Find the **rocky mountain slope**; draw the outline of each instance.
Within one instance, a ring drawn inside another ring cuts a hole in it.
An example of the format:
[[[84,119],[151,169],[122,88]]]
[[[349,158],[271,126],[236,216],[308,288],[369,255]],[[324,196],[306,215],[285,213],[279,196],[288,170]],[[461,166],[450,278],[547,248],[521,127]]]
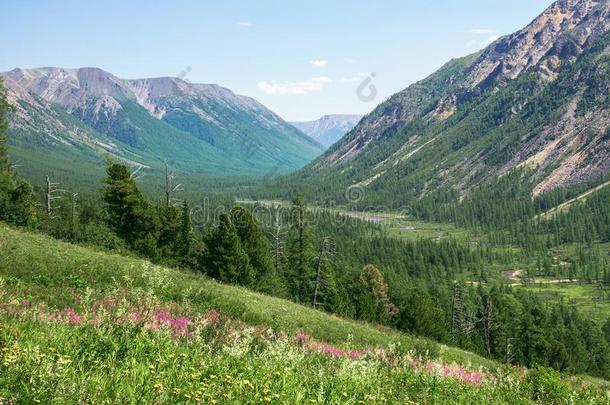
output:
[[[278,116],[253,99],[235,94],[229,90],[216,85],[192,84],[177,78],[160,78],[137,80],[123,80],[98,68],[65,69],[61,68],[17,69],[2,74],[11,101],[17,108],[11,119],[11,138],[16,154],[27,157],[31,154],[49,153],[89,162],[99,161],[99,154],[106,153],[125,161],[151,167],[160,167],[165,160],[172,160],[178,169],[195,173],[250,174],[292,171],[306,164],[322,151],[322,146],[297,130]]]
[[[362,117],[361,115],[326,115],[315,121],[299,122],[290,122],[297,128],[326,147],[330,147],[356,126]]]
[[[553,4],[524,29],[499,39],[479,53],[451,61],[431,76],[394,95],[362,120],[353,130],[318,159],[293,177],[309,193],[318,197],[333,183],[337,198],[342,201],[345,188],[356,185],[375,193],[365,193],[369,202],[389,200],[396,204],[409,204],[424,197],[449,193],[464,195],[475,186],[520,167],[529,169],[535,176],[535,195],[563,186],[598,180],[610,171],[610,27],[610,0],[562,0]]]

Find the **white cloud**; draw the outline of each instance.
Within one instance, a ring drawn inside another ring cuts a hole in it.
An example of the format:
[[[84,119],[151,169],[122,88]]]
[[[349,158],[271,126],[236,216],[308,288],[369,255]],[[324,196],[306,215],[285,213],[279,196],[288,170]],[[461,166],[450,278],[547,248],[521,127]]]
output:
[[[329,77],[316,77],[307,80],[294,82],[281,82],[273,80],[271,81],[261,81],[257,83],[257,87],[264,93],[272,95],[285,95],[289,94],[296,95],[302,95],[314,92],[322,91],[325,86],[333,82]]]
[[[356,61],[352,58],[345,57],[344,59],[343,57],[343,61],[346,63],[351,64],[355,62]]]
[[[466,30],[467,33],[479,35],[484,35],[497,34],[497,30],[493,29],[477,28],[473,28],[475,29],[470,29]]]
[[[359,72],[356,74],[352,75],[348,75],[341,77],[340,81],[344,83],[350,83],[361,82],[364,78],[368,76],[368,74],[364,72]]]
[[[309,63],[314,66],[319,68],[323,68],[327,66],[327,61],[325,60],[321,60],[315,59],[317,60],[311,60]]]
[[[245,21],[240,21],[242,22],[237,22],[237,25],[241,27],[249,28],[252,27],[252,23]]]

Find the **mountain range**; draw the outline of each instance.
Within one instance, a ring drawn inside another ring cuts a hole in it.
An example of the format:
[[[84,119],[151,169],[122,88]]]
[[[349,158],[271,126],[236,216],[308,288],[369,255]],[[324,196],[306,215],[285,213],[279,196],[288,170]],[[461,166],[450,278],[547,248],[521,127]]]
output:
[[[101,156],[107,155],[136,167],[159,168],[168,160],[182,172],[224,175],[259,175],[271,172],[285,173],[303,166],[323,151],[322,146],[299,131],[252,98],[238,95],[227,89],[214,84],[196,84],[170,77],[135,80],[124,80],[97,68],[66,69],[62,68],[41,68],[37,69],[17,69],[1,74],[8,89],[9,100],[16,108],[10,120],[10,135],[12,153],[28,166],[33,164],[41,166],[41,170],[56,170],[79,172],[75,167],[80,167],[86,171],[100,166]]]
[[[335,143],[355,127],[363,116],[361,115],[326,115],[315,121],[295,122],[290,123],[306,134],[320,143],[327,148],[331,146]]]
[[[367,202],[401,205],[411,204],[424,198],[461,198],[475,188],[519,168],[533,179],[532,194],[536,196],[558,188],[599,181],[607,176],[610,169],[610,0],[562,0],[554,3],[530,24],[512,35],[502,37],[478,53],[450,61],[434,74],[394,95],[361,120],[358,125],[320,157],[288,180],[300,185],[303,191],[316,198],[335,198],[344,202],[345,188],[357,186],[363,189]]]

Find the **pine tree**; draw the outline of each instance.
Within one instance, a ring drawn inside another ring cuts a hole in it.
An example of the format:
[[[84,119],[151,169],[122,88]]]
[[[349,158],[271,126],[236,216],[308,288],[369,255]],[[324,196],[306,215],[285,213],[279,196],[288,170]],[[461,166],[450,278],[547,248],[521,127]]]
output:
[[[37,217],[36,200],[32,186],[26,182],[21,182],[18,186],[11,191],[9,202],[10,202],[9,209],[8,221],[13,224],[19,226],[32,228],[36,226]]]
[[[378,316],[377,320],[382,322],[387,321],[398,315],[399,311],[397,307],[391,302],[389,295],[389,288],[385,281],[383,275],[377,267],[371,264],[365,266],[359,276],[359,281],[361,285],[373,300],[376,308],[376,312]]]
[[[168,262],[179,263],[182,257],[181,246],[182,218],[182,214],[180,210],[175,207],[162,205],[164,206],[157,207],[160,223],[157,242],[159,247],[161,257],[168,259]]]
[[[212,235],[208,243],[208,249],[206,263],[206,270],[209,275],[223,282],[238,284],[246,286],[251,286],[254,280],[252,267],[249,260],[248,256],[242,247],[241,242],[236,229],[231,220],[229,215],[223,213],[219,219],[219,223]]]
[[[8,115],[12,109],[8,101],[6,89],[0,77],[0,219],[11,223],[18,226],[33,227],[36,223],[36,204],[34,192],[32,187],[29,183],[22,181],[17,185],[13,174],[11,170],[7,147]]]
[[[231,220],[235,228],[240,240],[242,248],[247,255],[253,270],[255,279],[259,280],[267,274],[272,268],[270,253],[270,247],[268,241],[264,236],[256,220],[250,211],[242,207],[236,206],[230,212]]]
[[[109,226],[114,230],[116,234],[137,250],[144,254],[149,255],[154,253],[152,249],[157,236],[156,234],[159,227],[159,221],[153,210],[139,190],[127,167],[119,163],[108,163],[107,172],[106,185],[103,198],[106,205],[106,210]]]
[[[312,286],[313,280],[311,237],[311,231],[309,227],[307,208],[305,201],[302,196],[298,195],[293,199],[291,211],[290,246],[289,258],[291,268],[290,287],[293,295],[298,302],[311,302]]]

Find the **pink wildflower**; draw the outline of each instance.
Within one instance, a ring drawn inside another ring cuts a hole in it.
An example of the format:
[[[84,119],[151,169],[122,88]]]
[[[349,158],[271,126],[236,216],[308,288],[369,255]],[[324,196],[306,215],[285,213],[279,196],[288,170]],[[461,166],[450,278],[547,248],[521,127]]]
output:
[[[73,309],[71,308],[66,308],[58,312],[53,313],[48,317],[52,321],[57,322],[74,325],[78,325],[84,323],[84,318]]]
[[[302,345],[309,341],[311,339],[308,335],[301,331],[298,331],[295,336],[296,342],[300,345]]]
[[[213,324],[217,323],[220,317],[220,315],[216,310],[212,309],[205,313],[204,317],[204,321],[209,324]]]

